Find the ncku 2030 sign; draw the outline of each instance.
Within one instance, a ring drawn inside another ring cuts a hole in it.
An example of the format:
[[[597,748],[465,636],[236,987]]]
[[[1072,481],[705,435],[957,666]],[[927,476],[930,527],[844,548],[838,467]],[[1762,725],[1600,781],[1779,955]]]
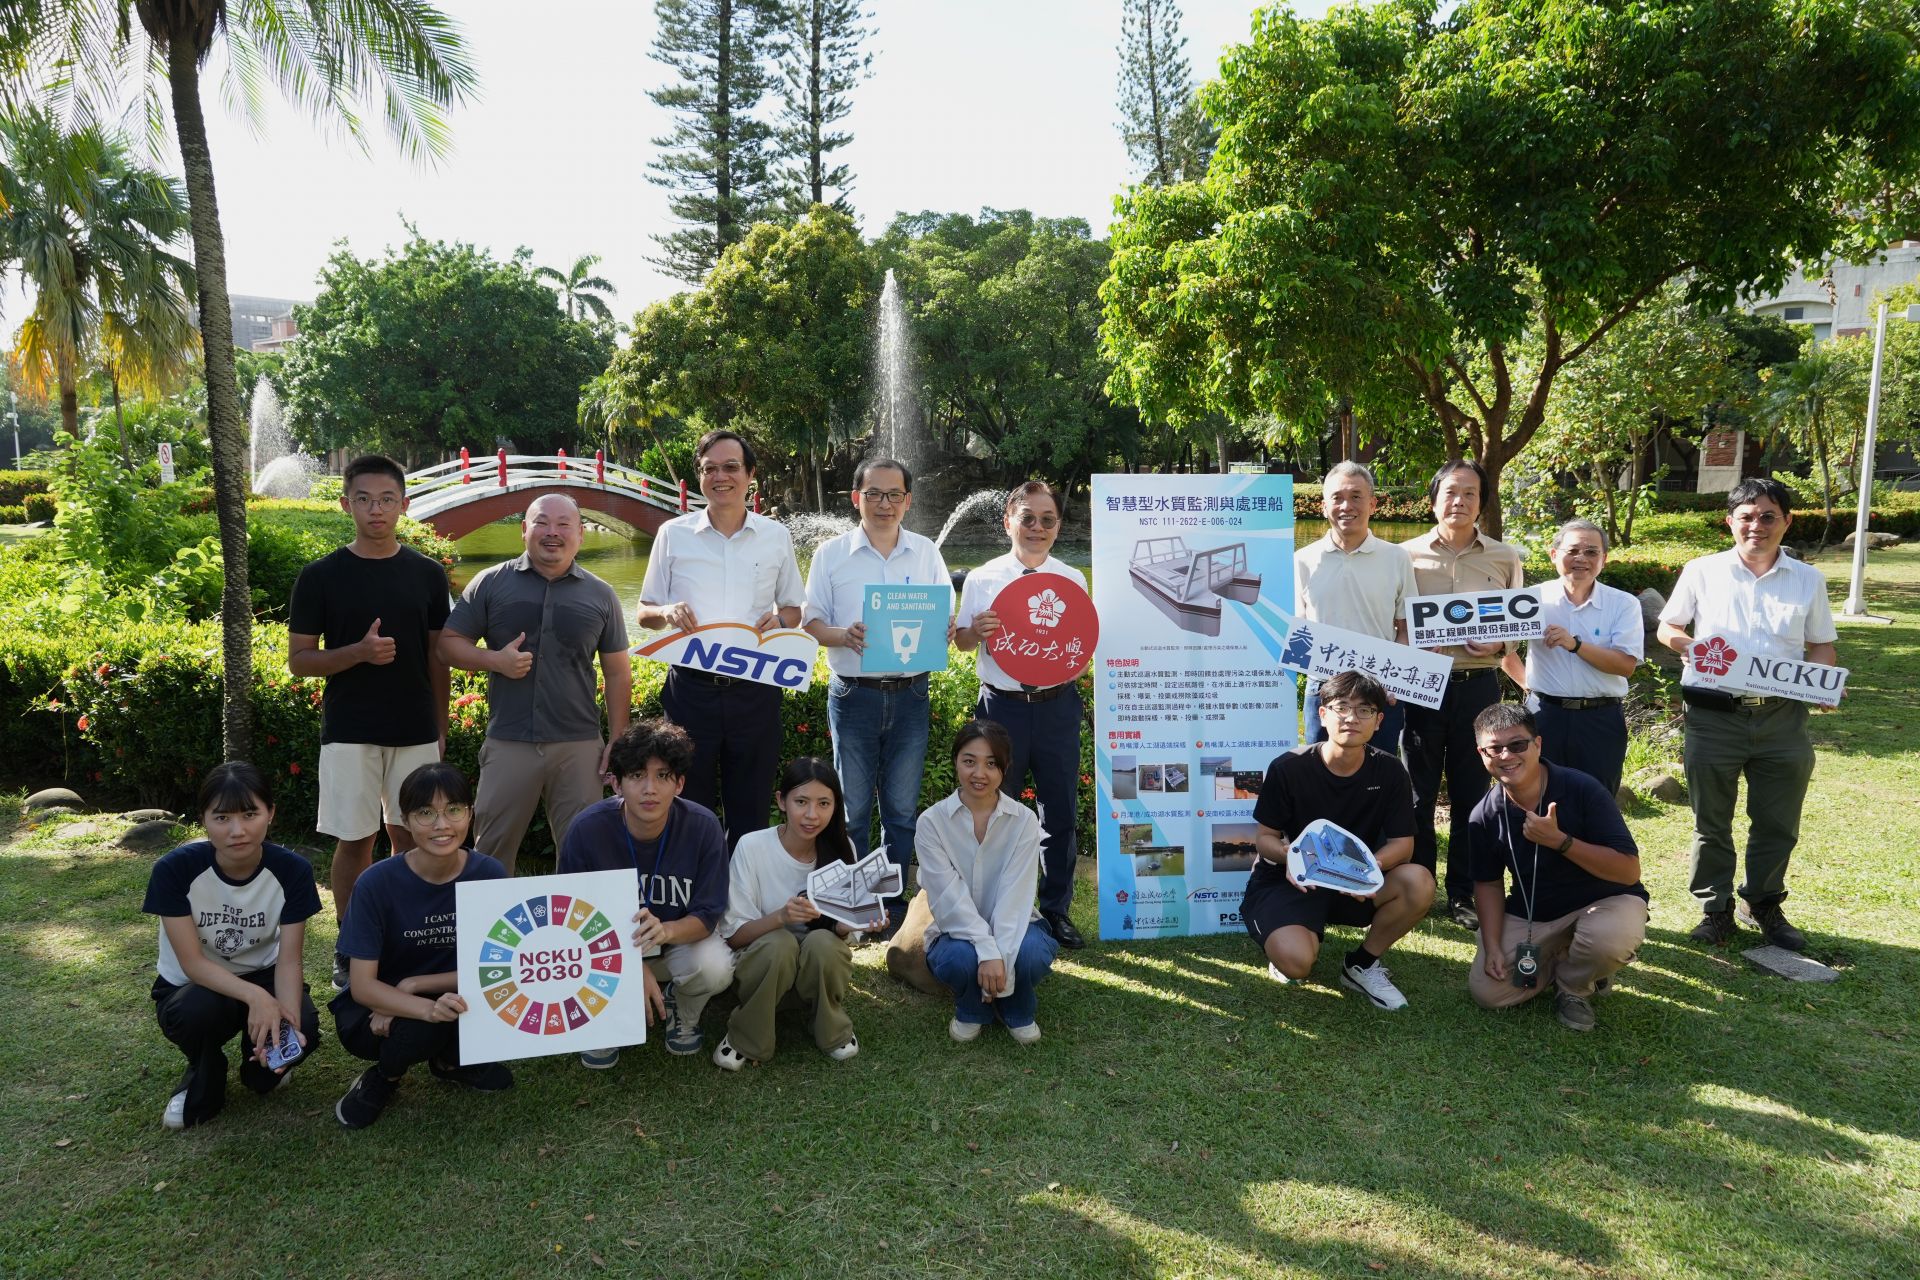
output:
[[[781,629],[760,633],[744,623],[705,623],[689,631],[674,631],[632,649],[635,656],[797,692],[809,689],[819,644],[811,636],[801,630]]]
[[[1429,648],[1473,642],[1486,643],[1538,639],[1545,633],[1538,586],[1457,594],[1417,596],[1407,599],[1406,610],[1410,646]]]

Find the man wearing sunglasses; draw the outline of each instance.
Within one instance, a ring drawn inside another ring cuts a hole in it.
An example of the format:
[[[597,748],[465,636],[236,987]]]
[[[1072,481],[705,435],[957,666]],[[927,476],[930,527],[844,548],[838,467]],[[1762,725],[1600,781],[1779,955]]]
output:
[[[1733,879],[1739,858],[1732,838],[1733,814],[1742,775],[1747,781],[1749,830],[1739,917],[1775,945],[1795,952],[1805,949],[1806,936],[1783,916],[1786,868],[1798,838],[1802,807],[1814,766],[1806,702],[1774,696],[1751,696],[1688,686],[1683,682],[1685,713],[1684,766],[1695,831],[1691,847],[1690,888],[1704,916],[1689,936],[1708,945],[1723,946],[1736,934]],[[1837,634],[1822,572],[1782,553],[1782,544],[1791,520],[1791,491],[1770,476],[1744,480],[1729,493],[1727,523],[1734,540],[1733,549],[1689,561],[1660,617],[1659,639],[1687,661],[1693,640],[1721,637],[1739,653],[1835,665]]]
[[[689,630],[710,623],[745,623],[760,632],[799,625],[803,591],[788,528],[748,509],[757,461],[747,440],[732,431],[714,430],[696,443],[696,462],[705,508],[667,521],[655,536],[642,586],[636,624],[646,630]],[[765,828],[782,739],[782,692],[778,687],[676,665],[669,672],[660,696],[663,713],[694,736],[695,752],[682,794],[690,801],[721,814],[729,853],[742,835]]]
[[[1521,1005],[1553,985],[1556,1017],[1569,1031],[1588,1032],[1596,1025],[1592,1000],[1610,987],[1614,974],[1634,958],[1648,919],[1648,895],[1641,883],[1638,849],[1613,798],[1594,778],[1571,767],[1548,764],[1542,757],[1542,741],[1534,715],[1518,704],[1500,702],[1478,713],[1474,723],[1477,750],[1495,785],[1474,809],[1468,821],[1469,859],[1479,921],[1479,944],[1469,976],[1469,994],[1484,1009]],[[1513,874],[1513,890],[1502,895],[1507,872]]]
[[[947,586],[950,580],[943,558],[929,538],[902,527],[913,501],[911,471],[903,461],[870,457],[855,470],[851,499],[859,515],[859,526],[820,545],[809,567],[802,624],[826,650],[833,675],[827,702],[835,765],[845,796],[847,829],[860,856],[866,856],[876,791],[886,849],[903,871],[911,865],[930,723],[928,675],[863,676],[861,658],[868,644],[888,645],[886,636],[868,636],[862,622],[865,588],[878,584]],[[894,931],[905,916],[904,896],[888,901],[889,929]],[[951,632],[950,620],[945,635],[927,635],[922,643],[944,645]]]

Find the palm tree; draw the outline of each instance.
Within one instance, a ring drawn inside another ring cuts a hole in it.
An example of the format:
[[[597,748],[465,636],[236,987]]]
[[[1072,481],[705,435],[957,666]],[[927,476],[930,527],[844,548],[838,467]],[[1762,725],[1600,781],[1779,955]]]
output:
[[[1865,372],[1853,351],[1838,343],[1827,343],[1799,359],[1783,363],[1763,373],[1764,382],[1757,416],[1776,433],[1784,432],[1790,441],[1818,464],[1821,478],[1828,527],[1833,517],[1832,459],[1834,424],[1858,419],[1865,411],[1868,389]]]
[[[201,71],[217,42],[227,57],[229,99],[256,110],[263,85],[270,82],[313,115],[341,125],[364,146],[366,132],[361,103],[378,113],[404,152],[414,157],[443,155],[448,138],[443,112],[470,94],[477,80],[453,21],[424,0],[1,0],[30,31],[13,33],[2,48],[25,47],[29,56],[7,67],[14,77],[30,79],[85,116],[100,116],[114,109],[128,83],[135,87],[156,141],[169,106],[185,175],[198,286],[216,506],[223,554],[223,749],[228,759],[251,758],[252,611],[246,559],[247,420],[238,396],[224,245],[201,91]]]
[[[188,302],[195,275],[189,262],[170,250],[188,231],[186,194],[178,181],[134,163],[124,142],[94,125],[64,132],[45,110],[23,109],[0,113],[0,148],[7,166],[5,208],[0,210],[0,242],[19,267],[35,301],[16,338],[16,354],[28,384],[39,390],[57,387],[64,430],[77,436],[77,382],[88,353],[97,347],[104,356],[116,393],[123,377],[145,386],[182,367],[197,343]],[[120,441],[123,464],[129,464],[123,421]]]
[[[611,283],[601,276],[588,274],[602,261],[600,255],[581,255],[565,274],[551,267],[536,267],[533,272],[533,278],[552,282],[560,294],[569,318],[578,321],[586,318],[611,323],[613,318],[611,310],[599,294],[611,297],[617,292]]]

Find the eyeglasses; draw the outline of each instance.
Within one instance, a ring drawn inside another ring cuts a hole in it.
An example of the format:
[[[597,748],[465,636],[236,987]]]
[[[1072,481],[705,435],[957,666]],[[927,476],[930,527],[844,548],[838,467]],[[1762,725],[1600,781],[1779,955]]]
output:
[[[386,511],[398,508],[404,500],[400,495],[371,495],[363,493],[354,493],[351,499],[352,504],[357,508],[365,510]]]
[[[1763,527],[1770,527],[1781,522],[1782,517],[1776,513],[1768,512],[1756,514],[1739,514],[1732,517],[1735,523],[1743,525],[1759,525]]]
[[[467,820],[469,813],[469,807],[461,804],[449,804],[443,809],[423,807],[410,810],[407,815],[409,825],[424,827],[432,827],[442,819],[450,824],[457,825]]]
[[[701,463],[697,469],[702,478],[723,475],[731,477],[738,476],[744,473],[746,469],[743,463],[738,461],[729,461],[720,463]]]
[[[1536,737],[1528,737],[1501,743],[1493,743],[1477,748],[1482,756],[1491,759],[1506,755],[1520,756],[1526,753],[1536,741]]]
[[[1325,704],[1322,709],[1332,714],[1339,720],[1348,720],[1363,721],[1372,719],[1382,714],[1378,709],[1366,704],[1342,703]]]
[[[1036,516],[1029,512],[1019,516],[1016,521],[1020,528],[1031,530],[1037,528],[1043,531],[1050,531],[1056,529],[1060,522],[1058,517],[1048,516]]]
[[[904,490],[881,490],[869,488],[860,491],[860,495],[865,502],[875,504],[884,503],[888,505],[898,505],[908,496]]]
[[[1563,557],[1569,559],[1598,559],[1604,554],[1600,548],[1589,546],[1567,546],[1559,549],[1559,554]]]

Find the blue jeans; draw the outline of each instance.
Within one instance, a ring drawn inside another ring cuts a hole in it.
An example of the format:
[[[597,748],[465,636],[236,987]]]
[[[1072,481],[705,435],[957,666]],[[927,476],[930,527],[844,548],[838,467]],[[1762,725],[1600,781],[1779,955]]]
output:
[[[978,985],[978,956],[972,943],[943,933],[926,948],[926,961],[934,976],[955,993],[957,1021],[982,1025],[991,1023],[996,1016],[1010,1028],[1030,1025],[1036,1021],[1038,983],[1048,975],[1059,946],[1042,920],[1031,921],[1012,965],[1014,988],[1012,993],[986,1002]]]
[[[1077,688],[1044,703],[1027,703],[983,686],[977,712],[981,718],[998,722],[1009,732],[1013,757],[1003,775],[1002,792],[1018,801],[1031,770],[1036,803],[1044,834],[1038,905],[1043,912],[1067,913],[1072,900],[1077,851],[1076,826],[1083,710]]]
[[[892,860],[905,869],[913,862],[915,829],[929,735],[929,679],[924,673],[903,689],[893,692],[855,686],[835,676],[829,687],[828,712],[835,767],[844,791],[847,829],[860,857],[868,852],[872,812],[877,791],[884,840]]]
[[[1395,756],[1400,754],[1400,741],[1405,719],[1405,704],[1396,701],[1387,708],[1369,745]],[[1314,744],[1326,739],[1327,734],[1318,717],[1320,683],[1308,680],[1303,707],[1303,744]]]

